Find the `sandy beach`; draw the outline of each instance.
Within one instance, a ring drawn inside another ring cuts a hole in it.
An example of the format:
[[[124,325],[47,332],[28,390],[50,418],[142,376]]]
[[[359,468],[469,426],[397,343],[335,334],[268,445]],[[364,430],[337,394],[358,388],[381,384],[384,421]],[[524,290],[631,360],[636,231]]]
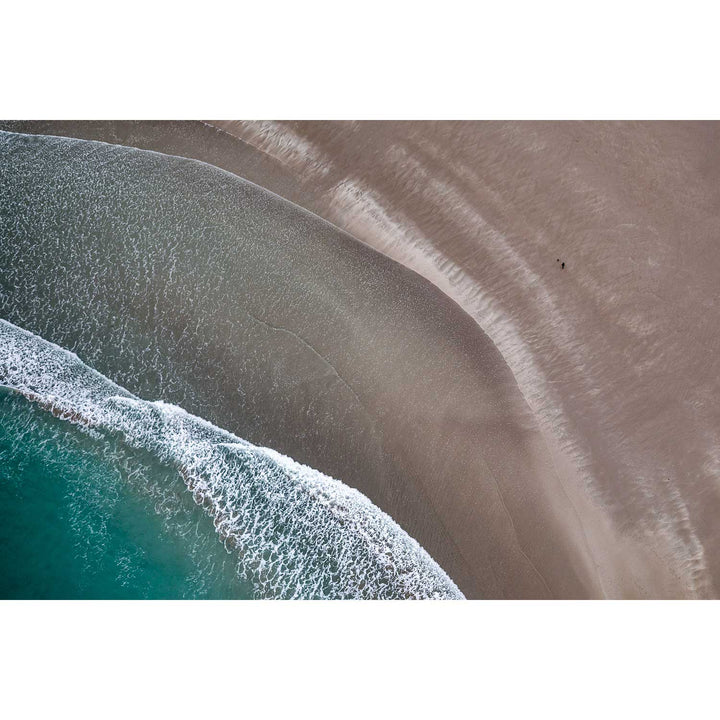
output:
[[[309,277],[324,287],[323,297],[248,319],[245,330],[255,338],[257,375],[249,385],[251,416],[227,413],[227,428],[333,475],[364,492],[424,546],[469,597],[716,597],[720,571],[714,522],[718,504],[720,416],[715,408],[718,385],[716,282],[720,223],[720,126],[712,123],[285,123],[254,122],[182,123],[3,123],[0,128],[97,139],[203,160],[249,180],[334,224],[335,229],[284,204],[278,212],[312,236],[312,243],[278,259],[281,268],[300,269],[292,281],[299,289]],[[272,394],[260,384],[273,364],[294,370]],[[333,379],[324,392],[317,392],[317,378]],[[231,373],[223,379],[230,388],[239,379]]]
[[[711,331],[719,321],[715,287],[719,257],[716,241],[720,225],[718,124],[714,123],[307,123],[276,125],[257,123],[218,123],[302,178],[302,203],[431,280],[469,313],[500,350],[540,428],[573,496],[576,488],[588,504],[582,516],[599,549],[594,555],[611,596],[714,597],[719,570],[713,519],[718,509],[718,381],[717,340]],[[590,518],[600,514],[607,537]],[[310,197],[310,187],[322,189]]]

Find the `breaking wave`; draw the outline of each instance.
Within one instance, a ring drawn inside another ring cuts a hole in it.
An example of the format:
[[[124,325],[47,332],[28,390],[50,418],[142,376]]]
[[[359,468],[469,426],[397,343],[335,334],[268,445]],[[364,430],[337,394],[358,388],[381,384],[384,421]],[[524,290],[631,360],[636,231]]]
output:
[[[463,598],[459,589],[423,548],[365,496],[341,482],[267,448],[257,447],[169,403],[144,401],[84,364],[76,355],[6,321],[0,319],[0,383],[22,394],[59,418],[72,422],[94,435],[117,438],[130,447],[151,452],[159,461],[178,470],[194,499],[213,519],[214,526],[228,553],[235,554],[240,580],[250,584],[257,598],[378,598]]]

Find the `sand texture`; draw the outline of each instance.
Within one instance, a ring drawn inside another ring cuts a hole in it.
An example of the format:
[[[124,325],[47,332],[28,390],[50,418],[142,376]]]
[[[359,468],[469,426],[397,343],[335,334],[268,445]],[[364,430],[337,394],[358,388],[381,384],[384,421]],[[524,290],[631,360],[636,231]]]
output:
[[[713,123],[218,122],[219,131],[199,123],[17,123],[10,129],[89,137],[198,158],[225,168],[309,210],[431,282],[400,283],[401,269],[386,270],[385,282],[359,296],[351,263],[334,283],[349,290],[344,322],[329,326],[324,318],[306,315],[304,330],[320,355],[344,349],[333,363],[364,406],[377,448],[373,462],[380,471],[359,478],[354,466],[373,454],[360,448],[339,460],[310,445],[300,459],[356,485],[422,543],[469,597],[716,597],[720,583],[720,556],[714,524],[720,502],[720,440],[717,279],[720,274],[720,125]],[[406,309],[401,321],[382,314],[394,301]],[[319,407],[314,422],[320,435],[329,422]],[[356,314],[361,295],[366,315]]]

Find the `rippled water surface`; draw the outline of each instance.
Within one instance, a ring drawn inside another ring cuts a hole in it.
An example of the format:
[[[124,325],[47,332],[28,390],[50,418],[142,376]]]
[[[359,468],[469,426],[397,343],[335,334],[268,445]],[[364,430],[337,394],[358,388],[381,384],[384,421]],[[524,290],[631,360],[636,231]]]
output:
[[[143,401],[83,364],[76,355],[6,322],[0,320],[0,382],[2,386],[2,503],[5,597],[149,597],[364,598],[462,598],[455,585],[429,555],[392,520],[358,491],[269,449],[256,447],[171,404]]]

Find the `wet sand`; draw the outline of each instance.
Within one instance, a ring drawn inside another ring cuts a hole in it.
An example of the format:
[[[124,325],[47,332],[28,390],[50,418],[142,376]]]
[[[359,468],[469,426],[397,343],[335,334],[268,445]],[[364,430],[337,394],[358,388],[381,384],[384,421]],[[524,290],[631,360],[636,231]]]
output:
[[[720,506],[720,416],[718,409],[720,307],[716,289],[720,263],[720,123],[539,123],[218,123],[299,177],[295,199],[431,280],[459,303],[491,338],[506,360],[556,459],[567,468],[567,483],[589,503],[587,517],[599,512],[606,529],[598,562],[628,565],[617,578],[609,567],[607,589],[612,596],[715,597],[720,573],[716,519]]]
[[[717,388],[715,275],[718,199],[717,125],[688,123],[221,123],[224,133],[196,123],[36,123],[13,129],[92,137],[199,158],[228,169],[305,207],[428,279],[469,314],[462,313],[438,293],[430,303],[447,313],[446,320],[428,320],[428,307],[409,299],[411,341],[363,327],[362,353],[370,357],[364,372],[348,360],[347,371],[359,374],[373,398],[371,415],[381,419],[382,463],[393,467],[392,480],[356,477],[363,452],[327,454],[327,448],[309,446],[301,460],[358,486],[422,543],[470,597],[714,597],[718,565],[713,525],[718,503],[718,416],[713,403]],[[392,292],[386,287],[373,293],[373,325]],[[457,328],[457,346],[442,341],[448,327]],[[329,422],[320,411],[314,420],[321,435]],[[337,339],[332,328],[318,333],[330,344]],[[421,378],[416,363],[418,351],[425,358]]]

